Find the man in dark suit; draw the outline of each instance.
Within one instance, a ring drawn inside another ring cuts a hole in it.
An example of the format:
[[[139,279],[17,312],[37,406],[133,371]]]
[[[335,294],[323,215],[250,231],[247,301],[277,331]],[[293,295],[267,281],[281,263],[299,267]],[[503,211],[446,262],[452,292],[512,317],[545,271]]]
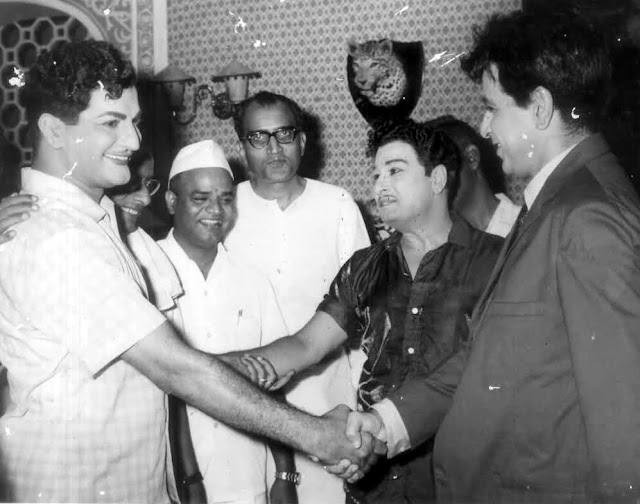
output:
[[[486,109],[481,130],[496,146],[506,173],[533,176],[524,193],[526,206],[507,239],[488,284],[470,320],[471,344],[428,378],[406,384],[391,408],[393,414],[351,414],[351,435],[361,428],[388,440],[389,457],[435,435],[434,470],[440,502],[635,502],[640,494],[640,220],[640,204],[630,182],[602,137],[596,133],[609,85],[610,66],[602,37],[586,22],[576,16],[554,13],[517,13],[493,16],[485,26],[475,31],[475,45],[463,62],[463,69],[481,85]]]

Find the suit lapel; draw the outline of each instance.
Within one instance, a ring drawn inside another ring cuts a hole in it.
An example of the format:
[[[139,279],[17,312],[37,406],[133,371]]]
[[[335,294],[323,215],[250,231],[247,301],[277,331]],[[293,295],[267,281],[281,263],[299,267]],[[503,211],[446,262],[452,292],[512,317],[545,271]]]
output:
[[[515,225],[511,233],[507,236],[486,287],[479,299],[474,310],[471,321],[473,327],[480,325],[484,317],[496,286],[509,256],[517,245],[527,233],[536,230],[532,226],[546,213],[546,209],[560,190],[566,183],[567,179],[580,169],[584,167],[587,162],[609,152],[609,148],[602,136],[598,134],[587,137],[576,146],[560,163],[549,177],[536,198],[531,208],[524,217],[516,234]]]

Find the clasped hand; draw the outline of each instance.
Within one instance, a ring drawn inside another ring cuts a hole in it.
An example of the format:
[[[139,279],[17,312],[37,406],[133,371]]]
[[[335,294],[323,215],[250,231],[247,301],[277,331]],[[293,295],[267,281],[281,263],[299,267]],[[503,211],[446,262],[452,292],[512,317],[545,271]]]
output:
[[[316,461],[323,461],[325,470],[352,483],[362,478],[380,456],[386,454],[386,440],[382,420],[374,413],[353,412],[346,405],[340,405],[324,415],[326,433],[323,434],[324,453],[310,457]],[[220,357],[259,386],[270,391],[276,390],[287,384],[295,372],[291,371],[281,378],[267,358],[260,356],[235,352]]]

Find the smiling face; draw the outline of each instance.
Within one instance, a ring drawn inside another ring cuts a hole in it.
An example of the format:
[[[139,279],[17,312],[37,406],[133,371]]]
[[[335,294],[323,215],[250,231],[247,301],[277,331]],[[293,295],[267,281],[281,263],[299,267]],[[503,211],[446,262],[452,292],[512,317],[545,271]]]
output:
[[[140,146],[140,133],[138,127],[141,113],[136,88],[125,88],[120,98],[110,99],[105,90],[97,89],[93,91],[87,108],[79,114],[77,124],[70,125],[62,123],[62,139],[61,144],[62,162],[65,163],[63,179],[81,188],[95,199],[99,200],[105,189],[125,184],[131,178],[128,166],[130,157]]]
[[[224,168],[200,168],[181,173],[172,180],[171,187],[176,191],[168,190],[166,198],[169,211],[174,217],[174,236],[187,252],[194,249],[205,251],[217,248],[218,243],[222,241],[233,225],[235,218],[235,190],[231,176]]]
[[[499,82],[497,67],[492,65],[489,71],[485,71],[482,78],[482,96],[486,107],[481,126],[481,134],[485,137],[489,138],[496,147],[498,156],[502,159],[502,168],[505,173],[523,176],[531,175],[537,171],[539,153],[536,150],[536,136],[534,102],[524,107],[518,106],[513,98],[504,92]]]
[[[306,140],[305,132],[298,132],[293,142],[286,144],[279,144],[275,137],[270,137],[269,142],[263,149],[255,148],[246,140],[241,141],[241,150],[247,162],[252,182],[259,187],[272,184],[289,182],[294,180],[298,171]],[[278,103],[271,106],[261,106],[253,103],[246,112],[243,127],[245,136],[254,131],[263,131],[272,132],[280,128],[296,126],[293,115],[284,104]]]
[[[401,231],[407,229],[411,223],[419,221],[427,216],[434,200],[432,177],[425,175],[425,168],[421,163],[414,148],[406,142],[400,141],[393,141],[380,147],[375,154],[374,183],[374,190],[379,213],[384,222]]]

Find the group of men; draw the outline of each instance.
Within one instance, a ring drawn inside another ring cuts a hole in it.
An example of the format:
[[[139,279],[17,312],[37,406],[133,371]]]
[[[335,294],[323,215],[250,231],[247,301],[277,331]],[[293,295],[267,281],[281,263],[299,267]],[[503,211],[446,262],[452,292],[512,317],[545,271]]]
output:
[[[176,411],[178,473],[183,498],[195,502],[267,502],[266,478],[276,473],[271,502],[421,503],[426,502],[636,502],[640,486],[640,262],[640,203],[627,177],[596,130],[606,101],[610,67],[603,39],[587,21],[563,13],[519,12],[493,16],[475,35],[473,48],[463,59],[463,70],[481,85],[485,110],[480,133],[493,143],[505,172],[529,177],[522,210],[508,201],[482,166],[493,165],[486,143],[464,124],[449,117],[423,123],[403,119],[375,127],[369,137],[376,203],[384,221],[396,231],[371,247],[356,205],[346,191],[297,175],[306,140],[299,105],[284,96],[263,92],[242,103],[236,122],[240,151],[248,166],[249,180],[236,186],[224,153],[212,139],[187,146],[175,157],[165,198],[175,226],[159,247],[134,225],[119,229],[114,204],[103,193],[130,180],[129,158],[139,147],[139,110],[133,69],[117,50],[103,42],[69,43],[40,56],[28,76],[24,100],[35,140],[33,167],[22,172],[22,195],[0,205],[0,229],[13,228],[0,247],[0,359],[9,371],[10,408],[0,419],[0,497],[10,501],[167,502],[177,499],[168,434],[166,393],[185,401]],[[151,174],[140,172],[136,190],[149,200]],[[141,208],[113,197],[121,211],[133,217]],[[273,469],[263,442],[237,430],[272,439]],[[284,398],[267,391],[284,385]]]

